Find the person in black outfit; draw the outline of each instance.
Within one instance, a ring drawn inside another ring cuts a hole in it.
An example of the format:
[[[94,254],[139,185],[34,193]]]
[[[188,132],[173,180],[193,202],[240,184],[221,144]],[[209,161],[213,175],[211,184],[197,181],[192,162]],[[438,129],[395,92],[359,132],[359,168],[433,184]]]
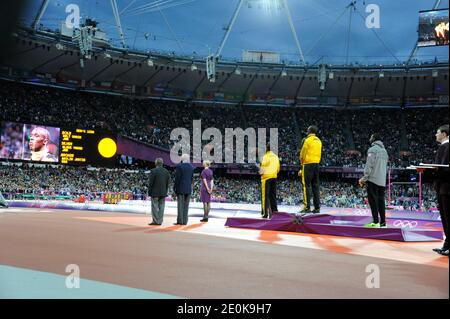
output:
[[[189,162],[189,155],[184,153],[181,157],[181,162],[176,167],[174,187],[174,191],[176,195],[177,199],[177,221],[174,225],[186,225],[188,221],[188,214],[190,199],[192,191],[192,184],[193,178],[194,168]]]
[[[299,212],[304,213],[310,213],[310,205],[311,197],[313,197],[314,208],[313,213],[320,213],[320,197],[319,174],[319,166],[321,161],[322,147],[322,141],[317,137],[318,127],[314,125],[308,127],[307,133],[307,137],[303,139],[300,155],[301,170],[297,173],[301,178],[301,182],[303,186],[303,198],[304,208]]]
[[[449,208],[448,204],[449,198],[449,170],[448,166],[449,162],[449,125],[447,124],[439,127],[436,134],[436,139],[440,144],[435,157],[435,164],[447,165],[447,167],[439,167],[434,174],[435,186],[436,194],[437,192],[439,210],[444,231],[446,237],[442,248],[433,249],[438,253],[445,256],[449,256]]]
[[[151,210],[152,214],[152,222],[148,225],[161,225],[163,221],[163,218],[165,206],[165,198],[167,197],[168,193],[170,178],[170,173],[163,166],[163,159],[158,157],[155,161],[155,168],[151,170],[150,174],[149,185],[149,196],[151,196],[152,206]]]

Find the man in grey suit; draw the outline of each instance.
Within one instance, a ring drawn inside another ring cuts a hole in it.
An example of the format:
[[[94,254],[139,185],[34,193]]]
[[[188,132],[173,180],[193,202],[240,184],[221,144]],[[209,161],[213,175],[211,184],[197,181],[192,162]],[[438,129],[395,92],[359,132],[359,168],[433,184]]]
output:
[[[174,191],[177,197],[177,206],[178,212],[177,217],[177,221],[174,225],[186,225],[188,221],[188,214],[190,199],[192,191],[192,184],[194,168],[189,162],[189,155],[184,153],[181,157],[181,162],[176,167],[174,187]]]
[[[163,166],[163,159],[158,157],[155,161],[155,168],[151,170],[149,184],[149,196],[151,196],[152,204],[152,222],[148,225],[161,225],[163,221],[163,217],[165,206],[165,197],[167,197],[168,193],[170,178],[170,173]]]

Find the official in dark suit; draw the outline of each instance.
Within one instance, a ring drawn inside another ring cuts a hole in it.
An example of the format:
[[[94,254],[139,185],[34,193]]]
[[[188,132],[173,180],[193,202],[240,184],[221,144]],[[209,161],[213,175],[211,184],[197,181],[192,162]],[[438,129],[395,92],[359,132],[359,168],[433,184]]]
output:
[[[437,192],[439,210],[444,231],[446,237],[442,248],[433,249],[438,253],[445,256],[449,256],[449,184],[449,167],[439,167],[434,175],[436,194]],[[435,164],[448,165],[449,163],[449,125],[447,124],[438,128],[436,135],[436,141],[440,143],[440,145],[437,151],[435,159]]]
[[[177,207],[178,211],[177,218],[177,225],[186,225],[188,221],[188,214],[190,199],[192,191],[192,185],[194,168],[189,162],[189,155],[184,153],[181,157],[181,162],[176,167],[174,187],[174,191],[177,197]]]
[[[167,169],[163,168],[163,159],[158,157],[155,161],[155,168],[151,170],[149,184],[149,196],[151,196],[152,206],[151,210],[152,212],[152,222],[148,225],[161,225],[163,221],[163,218],[165,206],[165,198],[167,197],[168,193],[170,178],[170,174]]]

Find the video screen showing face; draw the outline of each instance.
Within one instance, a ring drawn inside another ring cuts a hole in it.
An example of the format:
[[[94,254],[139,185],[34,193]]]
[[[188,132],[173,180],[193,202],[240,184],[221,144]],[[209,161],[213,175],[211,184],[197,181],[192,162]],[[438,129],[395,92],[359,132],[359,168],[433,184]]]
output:
[[[439,10],[427,11],[420,12],[419,17],[419,37],[418,46],[422,47],[429,46],[440,46],[449,44],[449,12],[448,8],[443,10]]]
[[[41,162],[52,162],[57,163],[59,156],[59,147],[60,129],[55,127],[8,122],[2,122],[0,130],[0,158],[16,160],[21,160]]]

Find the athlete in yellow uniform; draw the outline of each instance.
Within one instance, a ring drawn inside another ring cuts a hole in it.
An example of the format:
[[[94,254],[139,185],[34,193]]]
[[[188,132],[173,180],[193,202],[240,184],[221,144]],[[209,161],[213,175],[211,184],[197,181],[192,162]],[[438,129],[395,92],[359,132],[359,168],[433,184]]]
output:
[[[320,201],[319,178],[319,165],[321,160],[322,146],[321,140],[316,136],[318,129],[316,126],[310,126],[307,131],[308,135],[303,141],[300,156],[301,170],[298,172],[302,179],[303,191],[303,199],[304,207],[302,211],[304,213],[310,211],[311,192],[313,196],[314,209],[313,213],[320,213]]]
[[[261,200],[262,206],[262,218],[272,218],[272,213],[278,211],[277,204],[276,192],[276,188],[277,176],[280,170],[280,161],[278,157],[275,153],[270,150],[270,146],[267,146],[267,151],[262,160],[259,173],[261,174],[262,194]]]

